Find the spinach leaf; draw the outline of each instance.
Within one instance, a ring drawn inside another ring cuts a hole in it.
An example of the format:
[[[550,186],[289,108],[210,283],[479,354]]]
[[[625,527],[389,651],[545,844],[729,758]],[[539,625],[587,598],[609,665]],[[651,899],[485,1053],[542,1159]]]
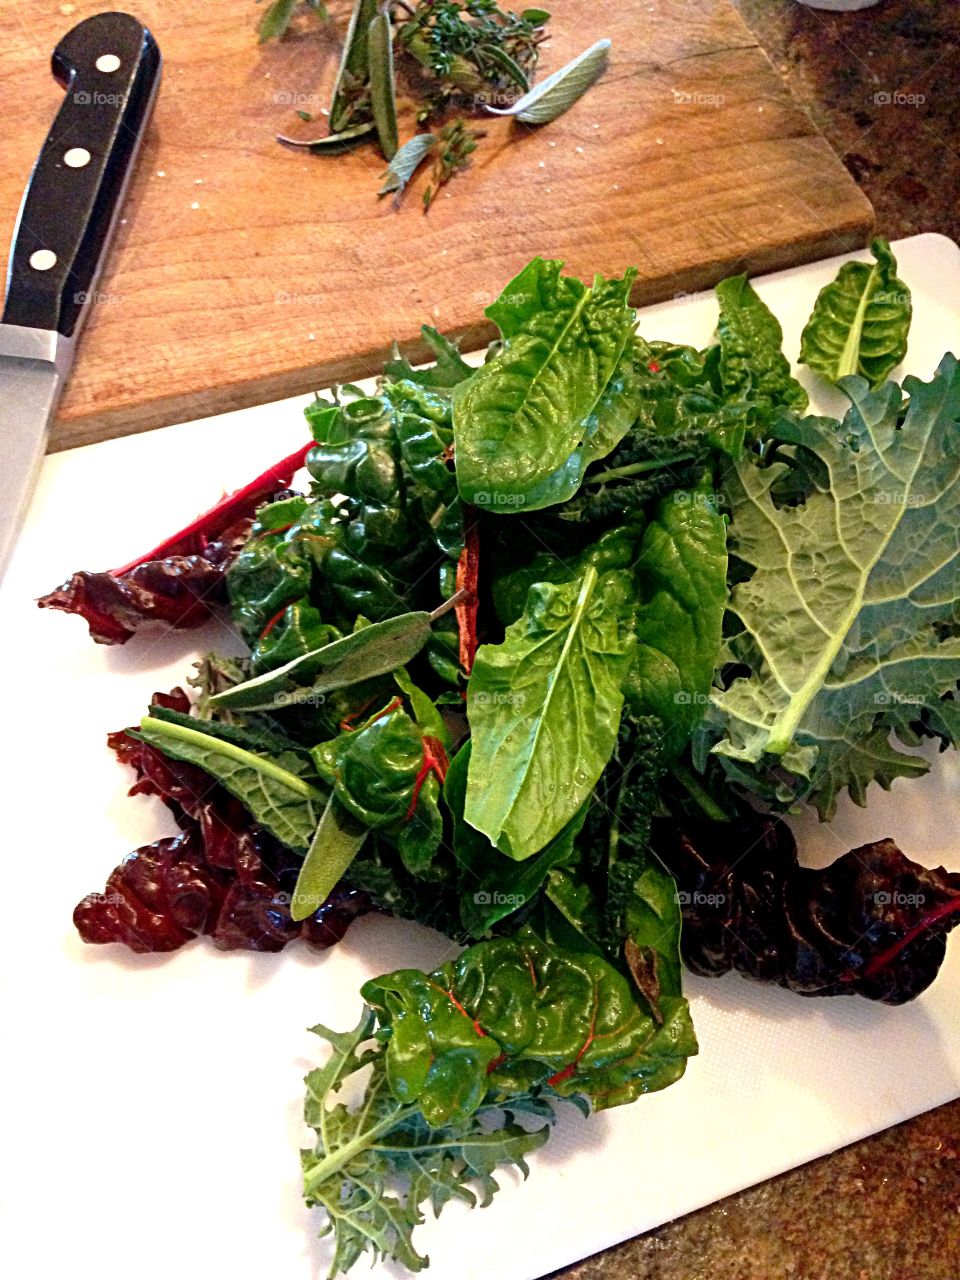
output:
[[[523,504],[523,512],[531,512],[562,503],[573,497],[581,486],[587,468],[613,451],[635,423],[641,405],[642,391],[635,370],[635,347],[629,342],[617,367],[598,401],[583,423],[583,440],[559,468],[529,491]]]
[[[841,424],[813,416],[778,428],[785,441],[767,468],[743,461],[729,479],[732,511],[731,551],[753,574],[733,588],[729,607],[734,618],[727,657],[747,672],[712,694],[711,727],[718,738],[713,753],[739,766],[738,782],[754,774],[759,792],[772,765],[779,767],[785,803],[806,795],[829,821],[842,787],[861,805],[871,780],[888,788],[895,777],[926,771],[925,763],[898,750],[888,739],[891,731],[907,743],[927,715],[941,719],[942,698],[953,696],[960,678],[960,639],[956,626],[956,601],[960,593],[960,547],[956,534],[960,508],[960,469],[955,442],[960,411],[960,370],[954,356],[947,355],[929,384],[913,378],[871,392],[864,380],[852,376],[840,384],[853,405]],[[805,450],[820,459],[822,482],[799,505],[779,506],[771,496],[789,464],[791,447]]]
[[[637,655],[624,689],[627,703],[634,715],[657,715],[664,726],[663,749],[671,756],[677,756],[705,712],[722,643],[722,628],[727,596],[726,522],[716,509],[716,495],[706,487],[690,491],[679,489],[661,499],[644,534],[636,569],[641,593],[636,623]]]
[[[630,572],[620,569],[601,574],[590,564],[566,584],[538,584],[531,587],[522,619],[508,628],[503,644],[480,646],[470,678],[467,709],[473,739],[465,809],[465,821],[488,836],[498,850],[519,861],[530,857],[553,839],[577,812],[593,788],[614,748],[623,702],[622,684],[633,656],[636,597]]]
[[[256,821],[289,848],[303,852],[308,848],[326,800],[326,794],[272,758],[252,752],[220,737],[203,730],[147,715],[140,723],[139,733],[143,740],[170,757],[197,765],[219,782],[247,808]]]
[[[718,324],[719,354],[719,376],[724,393],[764,400],[775,408],[804,410],[808,402],[807,393],[792,375],[789,363],[782,352],[783,336],[779,322],[754,289],[745,275],[722,280],[715,288],[720,307]]]
[[[464,500],[501,512],[522,509],[533,491],[566,462],[585,437],[586,421],[614,374],[635,320],[628,298],[634,271],[615,281],[598,278],[590,288],[577,279],[560,276],[562,262],[537,258],[528,265],[485,312],[500,328],[504,345],[488,362],[453,390],[457,481]]]
[[[481,937],[495,924],[531,903],[543,885],[552,868],[573,859],[574,843],[582,828],[587,814],[586,802],[556,836],[537,854],[523,862],[517,862],[499,852],[487,837],[463,820],[471,745],[468,740],[450,763],[443,789],[443,798],[452,818],[455,856],[464,872],[460,903],[460,918],[465,930],[473,937]]]
[[[873,389],[878,387],[904,358],[912,315],[910,288],[896,275],[897,264],[888,241],[878,238],[870,244],[875,263],[849,262],[841,267],[835,280],[821,290],[810,318],[802,334],[800,360],[832,382],[853,373],[864,377]]]

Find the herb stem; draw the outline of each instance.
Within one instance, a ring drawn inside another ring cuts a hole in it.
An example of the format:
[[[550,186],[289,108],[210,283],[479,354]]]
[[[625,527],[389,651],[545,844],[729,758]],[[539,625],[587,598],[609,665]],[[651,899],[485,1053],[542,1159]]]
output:
[[[447,599],[430,614],[430,621],[434,622],[445,615],[452,609],[468,600],[470,593],[465,587]]]
[[[686,767],[678,763],[673,765],[672,772],[677,781],[681,783],[690,796],[707,816],[714,821],[726,823],[730,821],[729,815],[716,803],[706,790]]]
[[[607,470],[586,478],[585,485],[601,484],[638,475],[679,462],[689,460],[695,456],[691,451],[662,457]]]

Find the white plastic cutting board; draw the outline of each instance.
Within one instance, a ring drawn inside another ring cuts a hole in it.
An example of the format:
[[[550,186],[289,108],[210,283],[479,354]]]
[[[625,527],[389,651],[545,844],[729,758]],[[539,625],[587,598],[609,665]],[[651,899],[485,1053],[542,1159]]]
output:
[[[301,1079],[322,1045],[303,1029],[317,1020],[341,1029],[355,1024],[363,979],[400,965],[432,966],[451,953],[442,937],[398,921],[368,918],[355,925],[342,945],[322,956],[297,945],[278,955],[221,954],[202,942],[168,957],[134,957],[118,949],[83,946],[71,927],[72,908],[130,848],[174,830],[159,801],[124,796],[131,779],[103,744],[106,732],[137,720],[151,693],[184,679],[196,650],[231,642],[212,625],[202,633],[140,636],[121,649],[93,646],[80,620],[36,609],[31,601],[75,570],[122,564],[300,443],[305,435],[296,400],[59,454],[47,459],[27,525],[0,594],[4,729],[1,736],[4,864],[0,918],[0,981],[3,985],[3,1211],[0,1270],[20,1280],[37,1278],[303,1280],[325,1272],[329,1255],[298,1195]],[[621,1240],[953,1098],[960,1087],[960,944],[955,938],[937,984],[910,1006],[892,1010],[849,998],[806,1000],[739,979],[687,980],[701,1051],[678,1086],[587,1121],[567,1107],[556,1135],[536,1157],[526,1186],[508,1172],[495,1204],[480,1212],[453,1205],[418,1231],[436,1280],[531,1280]],[[801,823],[808,860],[827,861],[853,845],[889,835],[921,862],[960,867],[956,814],[958,759],[939,757],[929,778],[873,794],[866,812],[844,807],[831,829]],[[942,237],[927,234],[895,247],[916,304],[907,370],[928,377],[945,349],[960,350],[960,250]],[[816,293],[840,265],[838,259],[762,279],[758,289],[784,323],[787,351],[793,353]],[[642,312],[643,333],[697,343],[707,342],[716,316],[712,297],[698,295]]]

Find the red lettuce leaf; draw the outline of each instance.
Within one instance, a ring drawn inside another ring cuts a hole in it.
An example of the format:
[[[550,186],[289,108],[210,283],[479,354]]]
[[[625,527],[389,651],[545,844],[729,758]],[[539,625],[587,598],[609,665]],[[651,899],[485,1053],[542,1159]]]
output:
[[[196,552],[143,561],[121,573],[79,571],[55,590],[39,598],[38,606],[80,615],[88,624],[91,637],[99,644],[123,644],[145,624],[160,621],[180,630],[200,626],[211,617],[217,605],[226,602],[225,574],[228,568],[249,538],[253,521],[252,516],[241,518]]]
[[[654,848],[677,882],[683,917],[681,949],[685,964],[696,973],[715,977],[732,969],[747,977],[776,983],[804,996],[854,994],[889,1004],[900,1004],[915,998],[933,982],[945,957],[947,933],[960,921],[960,873],[926,869],[908,859],[890,838],[853,849],[822,870],[799,867],[796,844],[787,825],[759,816],[730,823],[654,819],[652,838]]]
[[[130,853],[109,875],[104,892],[87,895],[76,907],[73,920],[83,940],[92,943],[119,942],[138,952],[169,952],[200,935],[209,935],[218,948],[277,951],[299,937],[321,950],[339,942],[354,918],[374,908],[366,895],[345,885],[338,886],[322,906],[302,923],[292,921],[289,904],[301,861],[251,821],[245,808],[196,766],[170,759],[153,747],[122,732],[110,734],[107,740],[121,761],[131,766],[138,776],[130,794],[158,795],[171,810],[182,834],[146,845]],[[155,694],[152,702],[181,711],[189,710],[189,699],[177,689],[171,695]]]

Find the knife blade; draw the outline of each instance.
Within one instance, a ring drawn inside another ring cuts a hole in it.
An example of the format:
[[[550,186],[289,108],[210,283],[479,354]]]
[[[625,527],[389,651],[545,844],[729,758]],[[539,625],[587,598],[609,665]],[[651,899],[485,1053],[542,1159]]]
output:
[[[77,339],[96,293],[100,274],[159,87],[163,60],[155,40],[145,26],[129,14],[111,11],[85,19],[64,36],[52,54],[53,75],[66,92],[27,185],[12,243],[4,305],[0,320],[0,578],[20,527],[46,445],[49,427],[73,360]]]

